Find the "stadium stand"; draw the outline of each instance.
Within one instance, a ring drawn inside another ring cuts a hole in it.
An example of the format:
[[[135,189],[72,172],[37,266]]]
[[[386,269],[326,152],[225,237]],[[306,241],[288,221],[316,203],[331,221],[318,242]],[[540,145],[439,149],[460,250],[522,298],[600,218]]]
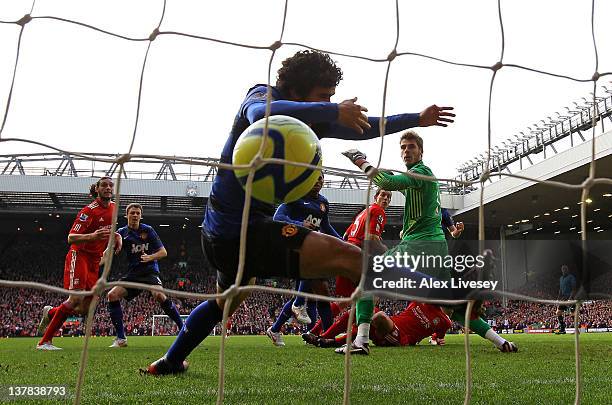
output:
[[[61,285],[61,281],[64,256],[67,246],[63,239],[51,238],[41,233],[8,238],[3,237],[0,246],[0,279],[22,280],[43,282],[52,285]],[[165,286],[172,289],[196,292],[212,292],[215,288],[215,278],[201,254],[199,245],[193,240],[184,240],[180,235],[172,239],[172,232],[162,233],[162,238],[170,254],[168,258],[160,261],[161,276]],[[31,289],[14,289],[2,288],[0,292],[0,337],[35,336],[41,308],[45,305],[57,305],[64,299],[63,295]],[[555,307],[546,304],[510,300],[504,309],[500,300],[488,303],[487,318],[498,330],[552,329],[556,327]],[[236,335],[261,335],[276,318],[286,297],[264,292],[255,292],[232,317],[231,332]],[[149,294],[143,293],[123,308],[127,335],[151,335],[152,316],[161,311]],[[580,320],[584,328],[612,328],[612,304],[608,301],[588,301],[581,307]],[[104,297],[96,312],[93,333],[97,336],[108,336],[113,334],[112,325],[106,309],[106,302]],[[83,334],[83,323],[81,319],[68,320],[62,332],[66,336]],[[392,314],[400,312],[407,304],[403,301],[385,301],[379,303],[379,309]],[[188,299],[176,299],[180,314],[187,314],[197,305],[196,301]],[[110,279],[118,279],[126,269],[124,260],[115,260]],[[290,288],[289,280],[259,280],[259,282],[279,287]],[[286,325],[285,334],[301,333],[302,329],[293,325]],[[157,334],[170,334],[176,332],[163,324]],[[571,324],[571,315],[567,314],[566,323]],[[455,325],[454,332],[460,328]]]

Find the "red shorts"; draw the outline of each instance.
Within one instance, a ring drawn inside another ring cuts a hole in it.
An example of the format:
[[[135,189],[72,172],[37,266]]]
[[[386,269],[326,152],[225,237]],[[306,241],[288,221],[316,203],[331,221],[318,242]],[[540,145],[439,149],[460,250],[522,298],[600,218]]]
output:
[[[353,282],[349,279],[342,276],[336,276],[336,286],[335,288],[336,296],[345,297],[350,297],[354,291],[356,287]]]
[[[372,327],[374,333],[369,333],[372,340],[376,346],[399,346],[414,345],[412,337],[408,334],[409,318],[401,316],[393,316],[389,318],[393,321],[393,330],[385,336],[379,336],[376,332],[375,328]]]
[[[85,253],[70,249],[65,259],[64,276],[64,288],[70,290],[91,290],[94,286],[98,279],[99,273],[99,265],[101,258],[98,256]]]

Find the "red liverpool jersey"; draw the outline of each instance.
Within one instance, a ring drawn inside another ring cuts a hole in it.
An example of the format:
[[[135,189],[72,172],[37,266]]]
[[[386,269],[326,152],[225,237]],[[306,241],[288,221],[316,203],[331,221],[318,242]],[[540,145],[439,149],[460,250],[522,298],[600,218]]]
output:
[[[401,342],[404,344],[413,345],[437,332],[437,338],[443,338],[447,330],[452,326],[452,322],[439,306],[425,303],[411,302],[407,308],[399,314],[391,317],[394,323],[407,338],[407,342]]]
[[[115,207],[115,203],[111,201],[107,207],[104,207],[98,199],[83,208],[78,214],[70,230],[70,234],[90,234],[101,228],[111,228],[113,210]],[[71,249],[78,251],[100,256],[102,255],[108,243],[108,238],[104,239],[71,245]]]
[[[369,233],[380,237],[384,229],[386,222],[386,215],[384,209],[375,203],[368,208],[365,209],[356,217],[354,221],[347,230],[348,242],[357,246],[361,247],[364,239],[365,239],[365,230],[367,215],[370,214],[370,222],[369,224],[370,228]]]

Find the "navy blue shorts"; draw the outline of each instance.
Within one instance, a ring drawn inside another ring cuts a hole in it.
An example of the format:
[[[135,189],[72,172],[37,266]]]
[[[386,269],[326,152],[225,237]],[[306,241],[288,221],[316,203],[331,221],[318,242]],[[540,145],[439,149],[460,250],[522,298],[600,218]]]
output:
[[[270,219],[264,219],[248,225],[245,264],[245,269],[241,284],[246,285],[251,277],[272,277],[299,278],[299,251],[306,237],[312,231],[307,228]],[[238,268],[239,250],[239,239],[228,239],[212,238],[202,232],[202,249],[209,262],[217,271],[217,284],[224,290],[234,284]]]
[[[153,285],[157,285],[162,286],[162,283],[159,277],[159,273],[145,273],[141,274],[129,274],[119,279],[119,281],[135,282],[144,284]],[[144,290],[131,288],[127,288],[127,294],[125,298],[128,302],[129,301],[137,297]]]

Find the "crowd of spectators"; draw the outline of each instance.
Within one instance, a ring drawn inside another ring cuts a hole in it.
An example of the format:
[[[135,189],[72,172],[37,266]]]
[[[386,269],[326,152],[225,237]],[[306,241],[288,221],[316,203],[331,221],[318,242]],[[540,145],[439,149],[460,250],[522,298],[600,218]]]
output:
[[[41,236],[17,241],[0,240],[0,279],[7,280],[36,282],[54,286],[62,286],[64,257],[67,249],[64,241],[49,240]],[[66,296],[35,288],[0,287],[0,337],[15,336],[35,336],[43,305],[59,305]],[[216,278],[203,257],[198,244],[190,244],[181,240],[174,243],[164,239],[169,256],[160,262],[161,277],[165,287],[175,290],[203,293],[214,293],[216,288]],[[486,317],[498,329],[553,328],[557,327],[556,306],[534,302],[510,300],[504,308],[500,301],[489,302]],[[252,294],[231,317],[231,334],[262,334],[274,321],[288,296],[257,291]],[[144,292],[129,303],[123,302],[124,322],[128,335],[151,335],[153,315],[164,313],[148,292]],[[591,301],[583,304],[580,311],[580,324],[588,328],[612,327],[612,306],[610,301]],[[97,307],[92,333],[99,336],[113,335],[114,331],[108,313],[104,296]],[[390,314],[398,313],[405,308],[407,302],[385,300],[378,303],[379,308]],[[198,304],[198,300],[173,297],[181,315],[187,315]],[[81,319],[69,320],[62,332],[67,335],[83,333],[83,323]],[[117,280],[126,270],[125,260],[120,256],[114,262],[110,280]],[[175,334],[176,330],[173,322],[160,320],[156,325],[155,334]],[[291,286],[286,280],[258,280],[258,283],[287,288]],[[294,325],[285,328],[285,333],[301,333],[303,329]],[[573,326],[573,317],[569,313],[565,322]]]
[[[504,308],[500,300],[491,302],[487,310],[487,317],[498,330],[523,330],[527,328],[544,329],[554,329],[558,327],[558,322],[556,314],[557,306],[535,302],[509,300]],[[584,302],[581,306],[579,312],[580,326],[583,328],[612,328],[612,304],[610,301],[597,300]],[[565,323],[570,326],[574,325],[574,316],[569,312],[565,312]]]

